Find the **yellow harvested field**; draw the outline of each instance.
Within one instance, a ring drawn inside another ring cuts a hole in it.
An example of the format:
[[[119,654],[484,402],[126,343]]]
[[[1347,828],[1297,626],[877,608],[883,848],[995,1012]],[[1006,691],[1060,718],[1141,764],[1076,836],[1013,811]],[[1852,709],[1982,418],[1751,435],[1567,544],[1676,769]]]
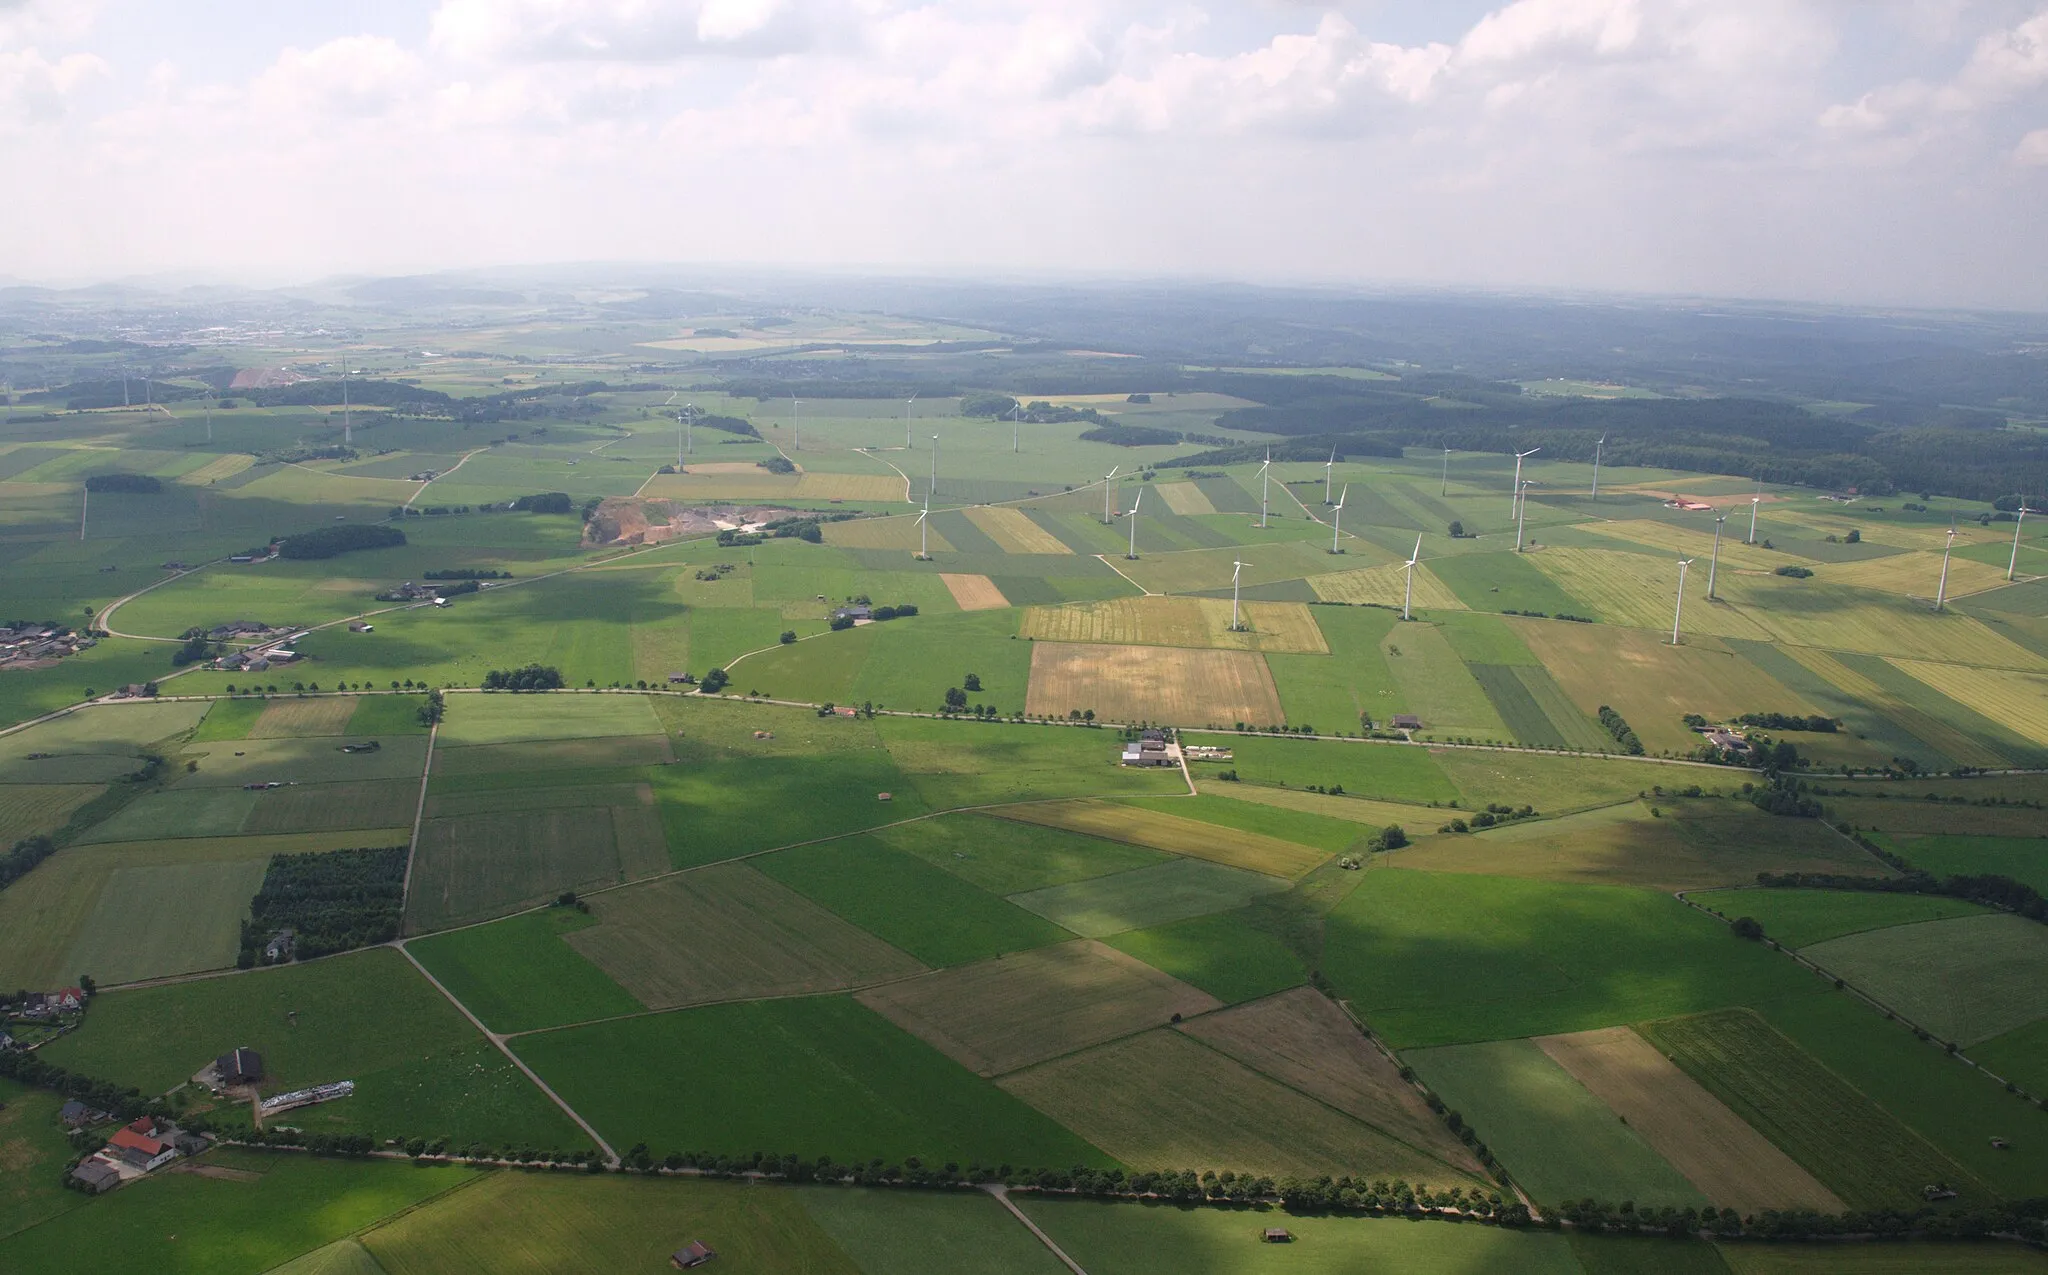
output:
[[[204,486],[235,475],[251,467],[256,460],[253,456],[242,453],[231,453],[219,456],[202,466],[179,477],[175,481],[184,485]]]
[[[1558,1036],[1538,1037],[1534,1043],[1605,1104],[1715,1204],[1747,1214],[1768,1209],[1808,1209],[1837,1214],[1846,1208],[1841,1200],[1632,1029],[1617,1027]]]
[[[1308,577],[1308,583],[1320,599],[1357,605],[1371,603],[1395,607],[1403,605],[1406,586],[1406,567],[1399,562],[1375,567]],[[1466,610],[1465,604],[1424,565],[1419,563],[1414,573],[1413,607],[1420,609],[1443,609]]]
[[[358,701],[354,697],[318,696],[308,698],[274,699],[264,707],[248,734],[248,738],[281,738],[342,735]]]
[[[1192,772],[1202,794],[1316,814],[1358,823],[1377,829],[1392,823],[1408,827],[1442,822],[1445,812],[1439,808],[1342,796],[1332,796],[1289,788],[1272,788],[1259,785],[1218,781],[1207,776],[1215,774],[1213,769],[1205,770],[1205,764],[1193,764]]]
[[[1637,552],[1552,546],[1527,555],[1527,560],[1552,578],[1567,593],[1586,602],[1608,624],[1670,633],[1678,580],[1677,559],[1663,560]],[[1706,597],[1706,564],[1698,561],[1687,579],[1687,602],[1684,628],[1689,632],[1762,639],[1772,636],[1760,623],[1735,607],[1710,603]],[[1720,593],[1729,595],[1730,573],[1722,572]]]
[[[1160,812],[1091,799],[1043,802],[991,809],[986,813],[1014,820],[1063,829],[1104,839],[1134,844],[1279,877],[1299,878],[1330,857],[1322,852],[1290,841]]]
[[[1151,595],[1054,606],[1035,606],[1027,610],[1020,635],[1042,641],[1104,643],[1211,648],[1252,651],[1327,654],[1329,647],[1306,604],[1282,602],[1250,602],[1242,604],[1240,618],[1248,627],[1240,632],[1230,629],[1232,606],[1228,599]]]
[[[893,515],[879,518],[865,518],[825,524],[822,530],[823,541],[828,545],[850,548],[898,550],[914,554],[920,548],[920,532],[915,515]],[[931,552],[950,552],[954,547],[935,530],[930,530],[925,541]]]
[[[1817,578],[1830,584],[1861,588],[1927,600],[1931,604],[1939,589],[1943,554],[1937,550],[1923,550],[1854,562],[1816,565]],[[1953,598],[2000,587],[2006,583],[2004,568],[1958,556],[1950,555],[1947,596]]]
[[[1679,557],[1695,557],[1703,568],[1713,553],[1714,531],[1712,516],[1699,512],[1697,526],[1682,526],[1651,519],[1638,519],[1577,524],[1576,529],[1668,552],[1674,560]],[[1738,528],[1732,514],[1720,545],[1720,562],[1723,569],[1738,568],[1769,570],[1798,560],[1791,555],[1742,544],[1742,535],[1746,533],[1746,523]]]
[[[750,475],[763,472],[760,466],[753,462],[697,462],[692,460],[685,467],[685,472],[692,475],[717,474],[721,475],[744,474]]]
[[[1068,546],[1039,526],[1020,510],[1007,507],[984,506],[966,510],[965,515],[970,522],[989,536],[1007,553],[1042,555],[1064,555],[1073,553]]]
[[[1787,646],[1784,653],[1835,686],[1898,723],[1901,727],[1949,756],[1968,765],[2001,768],[2010,764],[2010,760],[1969,734],[1900,700],[1889,690],[1823,651]]]
[[[1957,665],[1894,659],[1890,663],[1916,679],[2034,743],[2048,745],[2048,676],[1970,668]]]
[[[925,968],[917,961],[744,864],[724,864],[590,897],[589,904],[601,923],[563,937],[650,1009],[728,1000],[823,992],[914,975]]]
[[[1627,720],[1651,752],[1687,753],[1699,746],[1699,737],[1683,723],[1684,714],[1697,713],[1719,720],[1769,705],[1781,712],[1820,716],[1820,710],[1757,667],[1706,636],[1674,648],[1667,635],[1598,625],[1564,624],[1508,619],[1509,623],[1581,711],[1593,717],[1602,705],[1611,706]]]
[[[941,579],[962,611],[974,611],[1006,608],[1011,604],[994,583],[986,575],[941,573]]]
[[[1238,1170],[1267,1175],[1333,1175],[1345,1173],[1447,1185],[1473,1185],[1471,1176],[1326,1106],[1176,1032],[1155,1030],[1003,1078],[1000,1085],[1136,1170],[1152,1170],[1236,1166]]]
[[[1186,516],[1213,514],[1218,512],[1206,494],[1192,480],[1157,484],[1154,489],[1158,497],[1165,502],[1171,512]]]
[[[1249,1067],[1430,1154],[1459,1171],[1479,1173],[1483,1166],[1430,1110],[1416,1087],[1401,1078],[1397,1065],[1365,1038],[1338,1006],[1313,988],[1303,987],[1187,1021],[1179,1029]]]
[[[1040,642],[1033,646],[1026,709],[1029,714],[1067,717],[1072,710],[1092,710],[1098,720],[1114,722],[1156,722],[1193,726],[1228,727],[1239,721],[1255,726],[1277,725],[1285,721],[1277,690],[1263,657],[1253,652],[1179,649],[1159,647]]]
[[[891,475],[806,472],[800,477],[795,494],[803,498],[852,500],[878,502],[903,501],[907,499],[904,480]]]
[[[990,960],[862,991],[857,999],[981,1075],[996,1075],[1167,1023],[1175,1013],[1188,1016],[1221,1007],[1220,1001],[1100,942],[1080,940]]]

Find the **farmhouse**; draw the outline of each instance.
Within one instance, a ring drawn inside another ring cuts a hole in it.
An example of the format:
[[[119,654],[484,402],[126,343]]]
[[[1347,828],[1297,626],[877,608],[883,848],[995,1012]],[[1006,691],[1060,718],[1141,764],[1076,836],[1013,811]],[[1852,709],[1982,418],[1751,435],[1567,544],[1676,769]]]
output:
[[[259,1053],[246,1047],[239,1047],[217,1058],[215,1068],[221,1085],[240,1085],[253,1084],[261,1079],[263,1072],[263,1063]]]
[[[1394,714],[1391,719],[1391,724],[1395,729],[1404,730],[1415,730],[1422,729],[1423,723],[1418,716],[1410,714]]]
[[[677,1269],[691,1269],[704,1265],[717,1256],[716,1251],[699,1240],[691,1240],[671,1256],[671,1265]]]
[[[178,1156],[176,1146],[157,1138],[155,1125],[145,1116],[117,1131],[108,1141],[108,1151],[133,1168],[146,1173]]]
[[[1727,752],[1745,753],[1750,751],[1750,745],[1742,735],[1723,728],[1708,728],[1702,732],[1708,743],[1717,749]]]
[[[1124,744],[1119,763],[1129,766],[1165,767],[1179,764],[1179,758],[1162,738],[1155,738],[1160,732],[1148,731],[1145,738]]]
[[[70,1177],[83,1184],[86,1190],[93,1194],[101,1194],[119,1185],[121,1180],[118,1170],[104,1159],[95,1156],[86,1158],[73,1168]]]
[[[97,1110],[75,1099],[65,1102],[59,1112],[60,1121],[70,1128],[75,1129],[110,1119],[109,1113]]]

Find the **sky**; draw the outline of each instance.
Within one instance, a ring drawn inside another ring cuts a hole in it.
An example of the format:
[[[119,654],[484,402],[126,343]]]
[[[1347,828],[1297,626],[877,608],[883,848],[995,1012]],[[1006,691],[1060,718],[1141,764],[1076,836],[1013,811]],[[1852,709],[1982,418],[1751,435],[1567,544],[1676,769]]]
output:
[[[253,283],[571,261],[631,261],[927,275],[1190,278],[1319,285],[1445,285],[2048,310],[2048,0],[1356,0],[945,0],[0,0],[0,279],[71,283],[158,274]]]

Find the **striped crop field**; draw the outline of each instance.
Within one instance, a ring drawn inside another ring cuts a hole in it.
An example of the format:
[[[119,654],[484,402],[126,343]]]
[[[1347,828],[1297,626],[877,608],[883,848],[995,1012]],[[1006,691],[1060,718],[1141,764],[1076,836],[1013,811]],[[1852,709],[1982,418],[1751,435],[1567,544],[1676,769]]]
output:
[[[266,704],[246,737],[253,739],[343,735],[358,702],[354,697],[319,696],[307,698],[276,698]]]
[[[826,524],[821,531],[825,544],[846,548],[892,550],[916,553],[920,546],[920,530],[914,514],[850,520]],[[954,551],[954,547],[934,528],[926,533],[925,545],[933,553]]]
[[[1258,653],[1123,645],[1041,642],[1033,645],[1026,711],[1034,715],[1068,716],[1071,711],[1093,711],[1098,719],[1119,722],[1161,722],[1219,727],[1240,722],[1260,726],[1281,724],[1285,719],[1278,692],[1264,659]]]
[[[1815,577],[1828,583],[1932,600],[1939,589],[1943,554],[1933,550],[1919,550],[1896,555],[1817,567]],[[1952,554],[1949,565],[1947,596],[1958,597],[2003,586],[2006,582],[2004,568]]]
[[[1998,634],[1975,619],[1952,611],[1937,616],[1923,603],[1874,591],[1830,586],[1820,580],[1788,580],[1770,576],[1723,576],[1720,592],[1771,638],[1782,643],[1900,657],[1945,660],[1990,667],[2048,671],[2048,660]],[[1697,607],[1689,586],[1686,627],[1693,631],[1716,631],[1704,623],[1694,625],[1692,616],[1708,609]],[[1747,638],[1753,633],[1738,632],[1727,635]]]
[[[1695,557],[1703,564],[1712,556],[1714,536],[1711,518],[1701,513],[1702,526],[1681,526],[1653,519],[1639,519],[1611,522],[1593,522],[1578,524],[1576,529],[1665,552],[1671,557]],[[1742,544],[1740,532],[1735,527],[1731,525],[1723,534],[1720,549],[1720,562],[1723,568],[1770,570],[1794,560],[1789,555]]]
[[[1030,608],[1026,613],[1020,636],[1045,641],[1200,647],[1234,650],[1326,654],[1330,650],[1307,605],[1300,603],[1247,602],[1241,605],[1241,618],[1247,627],[1239,632],[1230,630],[1232,607],[1228,599],[1152,596]]]
[[[2004,767],[2010,759],[1948,723],[1905,703],[1889,690],[1828,652],[1808,648],[1784,647],[1782,652],[1810,671],[1859,702],[1888,717],[1900,727],[1956,763],[1975,766]]]
[[[247,470],[255,463],[255,457],[242,453],[231,453],[219,456],[198,468],[179,477],[176,481],[182,484],[196,486],[205,486]]]
[[[1676,560],[1662,561],[1652,556],[1620,550],[1585,549],[1553,546],[1526,556],[1565,591],[1594,608],[1597,617],[1615,625],[1669,633],[1679,581]],[[1686,582],[1688,608],[1684,626],[1691,632],[1757,638],[1770,636],[1755,619],[1729,607],[1716,607],[1707,601],[1705,563],[1696,563]],[[1729,573],[1722,573],[1721,593],[1728,594]]]
[[[2048,676],[1973,668],[1956,665],[1907,660],[1891,660],[1892,665],[1938,691],[2034,743],[2048,745]]]
[[[1184,481],[1158,484],[1154,490],[1173,513],[1186,516],[1212,514],[1218,512],[1205,493],[1193,481]]]
[[[962,611],[1002,609],[1011,605],[1000,589],[987,575],[941,573],[941,578],[955,602]]]
[[[1088,799],[1030,804],[995,809],[989,813],[1006,818],[1049,826],[1110,840],[1127,842],[1280,877],[1298,878],[1323,863],[1329,856],[1312,848],[1270,836],[1141,808]]]
[[[1283,581],[1368,565],[1364,544],[1354,542],[1350,554],[1329,555],[1320,541],[1314,543],[1296,540],[1159,554],[1146,554],[1136,561],[1117,563],[1117,569],[1142,588],[1155,593],[1186,593],[1230,588],[1235,561],[1245,563],[1239,582],[1244,586]]]
[[[1308,583],[1318,597],[1326,601],[1360,604],[1374,603],[1396,608],[1403,604],[1406,586],[1406,570],[1403,563],[1388,563],[1380,566],[1332,573],[1310,577]],[[1464,610],[1465,606],[1449,588],[1423,565],[1418,564],[1414,574],[1413,607],[1421,609]]]
[[[992,539],[1007,553],[1022,554],[1071,554],[1073,550],[1040,526],[1020,510],[1008,507],[987,506],[965,510],[966,517]]]

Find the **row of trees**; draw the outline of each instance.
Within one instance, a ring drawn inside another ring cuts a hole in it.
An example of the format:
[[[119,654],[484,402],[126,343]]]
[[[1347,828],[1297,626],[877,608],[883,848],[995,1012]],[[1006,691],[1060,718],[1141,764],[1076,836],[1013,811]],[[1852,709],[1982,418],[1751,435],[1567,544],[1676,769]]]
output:
[[[530,663],[520,668],[508,670],[489,670],[482,682],[482,689],[489,690],[535,691],[559,689],[565,685],[563,675],[557,667]]]
[[[1643,755],[1645,749],[1639,738],[1623,717],[1609,705],[1601,705],[1598,710],[1598,718],[1602,725],[1616,740],[1628,755]]]
[[[5,889],[55,853],[58,848],[53,839],[46,835],[35,835],[16,841],[6,853],[0,855],[0,889]]]

